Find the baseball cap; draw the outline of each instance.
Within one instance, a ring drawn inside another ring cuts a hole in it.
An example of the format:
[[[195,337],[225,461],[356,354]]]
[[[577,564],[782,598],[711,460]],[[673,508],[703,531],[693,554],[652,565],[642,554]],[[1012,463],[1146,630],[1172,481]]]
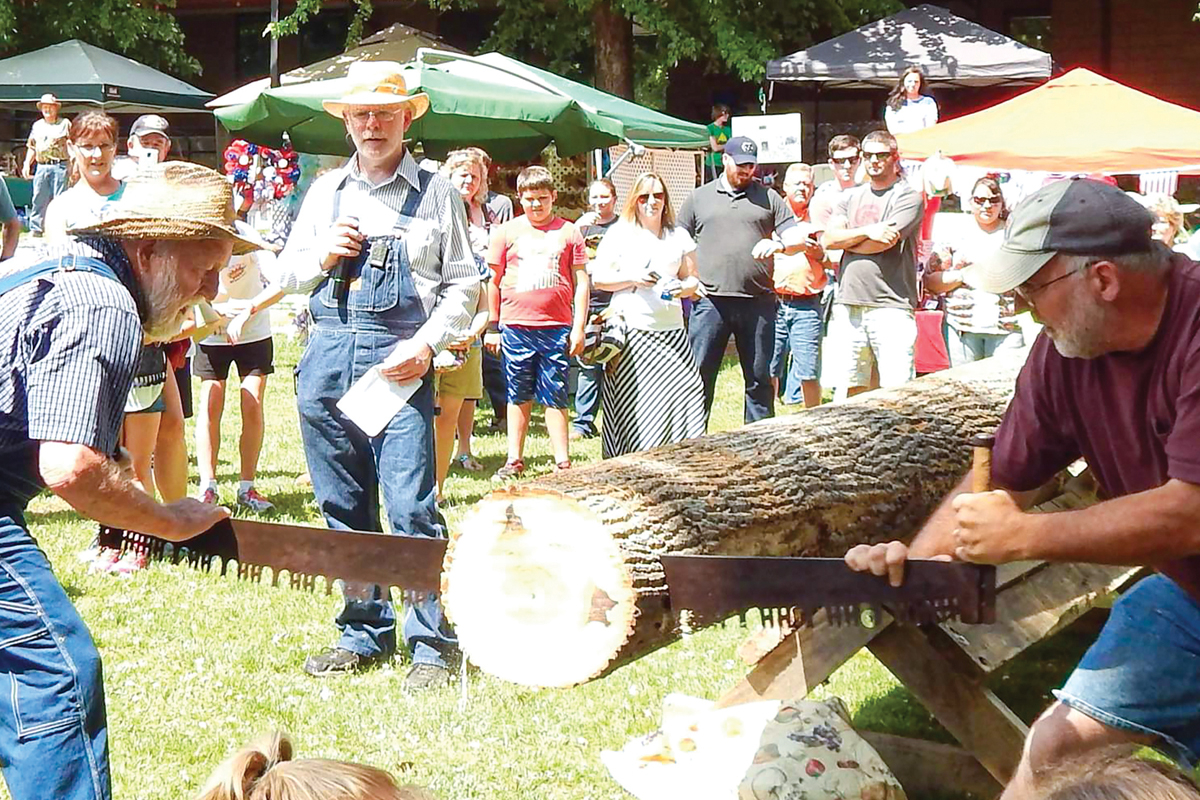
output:
[[[154,114],[147,114],[138,117],[134,122],[130,130],[130,136],[140,136],[154,133],[162,135],[169,138],[169,124],[167,120],[161,116]]]
[[[727,141],[724,147],[724,153],[731,156],[735,164],[757,163],[757,145],[752,139],[740,136],[731,138]]]
[[[1029,196],[1014,209],[1006,226],[1004,242],[993,255],[980,261],[972,270],[975,286],[991,293],[1007,292],[1027,281],[1058,253],[1108,255],[1113,256],[1147,252],[1152,249],[1151,229],[1154,219],[1152,214],[1120,189],[1107,183],[1086,178],[1071,178],[1048,184]]]

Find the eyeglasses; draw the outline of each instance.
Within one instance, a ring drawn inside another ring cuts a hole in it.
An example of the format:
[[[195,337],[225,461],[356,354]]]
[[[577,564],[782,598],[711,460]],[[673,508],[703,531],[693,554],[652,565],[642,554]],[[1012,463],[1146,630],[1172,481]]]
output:
[[[93,158],[100,157],[102,154],[115,151],[115,143],[103,143],[93,145],[75,144],[74,147],[84,156]]]
[[[379,123],[390,123],[395,119],[397,112],[392,110],[360,109],[347,112],[347,116],[356,124],[361,125],[365,125],[368,121],[369,117],[373,116]]]
[[[981,196],[973,197],[972,200],[976,205],[987,207],[1002,204],[1002,198],[997,196],[990,196]]]
[[[665,192],[655,192],[653,193],[647,193],[639,194],[637,198],[639,201],[644,202],[652,198],[658,201],[665,201]]]
[[[1034,306],[1033,295],[1043,291],[1050,286],[1075,274],[1083,272],[1100,261],[1094,260],[1086,263],[1057,277],[1043,283],[1033,286],[1028,286],[1024,284],[1015,288],[1014,293],[1029,305]]]
[[[893,155],[892,151],[877,152],[863,151],[862,156],[869,161],[881,161],[889,159]]]
[[[859,155],[840,158],[830,158],[831,162],[836,165],[849,165],[855,163],[860,160]]]

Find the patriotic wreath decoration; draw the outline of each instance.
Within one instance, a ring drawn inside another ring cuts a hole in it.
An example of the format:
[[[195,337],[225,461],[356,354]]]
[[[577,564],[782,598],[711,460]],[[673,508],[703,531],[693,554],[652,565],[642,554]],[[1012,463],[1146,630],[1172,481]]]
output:
[[[255,205],[284,198],[294,189],[301,175],[298,155],[288,142],[278,150],[254,144],[237,138],[224,151],[224,170],[233,182],[233,190],[236,210],[241,213]]]

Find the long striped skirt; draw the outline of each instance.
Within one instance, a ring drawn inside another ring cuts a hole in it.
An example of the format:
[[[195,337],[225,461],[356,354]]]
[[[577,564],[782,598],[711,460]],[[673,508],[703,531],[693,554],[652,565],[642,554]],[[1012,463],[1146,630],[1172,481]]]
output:
[[[626,345],[611,371],[605,375],[602,393],[602,453],[604,459],[704,435],[706,429],[703,386],[685,330],[681,328],[665,331],[629,330]]]

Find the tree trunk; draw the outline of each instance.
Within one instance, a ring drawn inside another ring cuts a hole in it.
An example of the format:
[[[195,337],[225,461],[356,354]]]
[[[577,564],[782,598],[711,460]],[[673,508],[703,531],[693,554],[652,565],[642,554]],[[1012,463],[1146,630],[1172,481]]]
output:
[[[624,16],[619,9],[614,9],[612,0],[597,0],[593,8],[593,30],[596,85],[601,90],[632,100],[634,95],[633,76],[633,44],[632,21]]]
[[[678,638],[677,624],[669,609],[659,555],[673,553],[775,556],[842,556],[852,545],[910,537],[970,466],[972,435],[994,431],[1009,400],[1024,351],[925,377],[898,389],[871,392],[844,404],[826,406],[548,476],[490,493],[473,508],[451,538],[443,580],[444,603],[464,651],[479,667],[507,680],[535,685],[573,685]]]

